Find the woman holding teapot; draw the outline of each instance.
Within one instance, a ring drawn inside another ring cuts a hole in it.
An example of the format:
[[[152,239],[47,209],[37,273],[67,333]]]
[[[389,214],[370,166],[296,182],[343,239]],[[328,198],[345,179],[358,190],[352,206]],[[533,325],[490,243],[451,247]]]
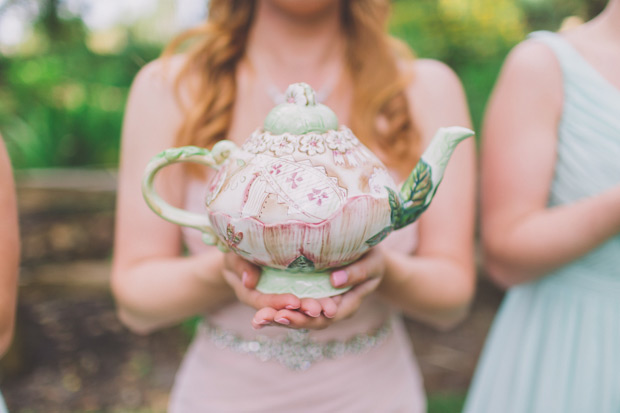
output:
[[[203,245],[198,232],[167,223],[149,211],[141,196],[140,184],[146,164],[157,153],[172,146],[193,145],[208,147],[225,138],[241,144],[266,116],[288,84],[303,81],[315,87],[318,99],[334,110],[341,124],[347,125],[389,167],[397,181],[403,181],[439,126],[470,125],[463,89],[454,73],[438,61],[412,59],[405,46],[385,34],[389,0],[361,0],[357,1],[211,0],[208,21],[171,44],[174,51],[187,38],[196,40],[188,52],[167,56],[144,67],[136,78],[129,98],[123,134],[114,265],[112,281],[120,318],[135,332],[147,333],[198,314],[205,317],[178,373],[169,406],[172,412],[205,411],[425,411],[422,381],[400,316],[401,312],[445,329],[464,317],[474,290],[473,233],[474,211],[474,148],[472,142],[462,143],[456,150],[436,198],[417,224],[396,232],[356,262],[331,274],[334,287],[354,287],[340,296],[318,299],[262,294],[253,288],[258,278],[257,268],[237,256]],[[172,167],[162,172],[158,193],[175,206],[204,213],[205,175],[193,170]],[[182,254],[182,244],[187,245],[190,255]]]

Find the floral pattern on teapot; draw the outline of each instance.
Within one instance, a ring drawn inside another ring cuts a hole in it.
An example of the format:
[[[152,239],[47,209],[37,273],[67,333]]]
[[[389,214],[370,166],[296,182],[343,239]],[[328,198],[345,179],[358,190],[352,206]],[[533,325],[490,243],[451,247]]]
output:
[[[344,290],[331,288],[328,270],[354,261],[392,232],[415,221],[428,207],[442,178],[448,159],[458,143],[474,133],[459,127],[441,128],[401,188],[397,188],[387,169],[373,153],[356,138],[350,129],[339,125],[335,114],[326,106],[315,102],[313,91],[308,85],[301,83],[289,86],[286,102],[275,107],[266,118],[263,128],[257,129],[240,148],[230,141],[219,141],[211,151],[197,147],[172,148],[155,157],[148,166],[143,183],[143,192],[148,205],[157,213],[169,221],[202,230],[204,242],[216,245],[223,251],[232,251],[264,268],[258,288],[267,293],[291,292],[301,297],[319,297],[337,294]],[[174,162],[198,162],[218,170],[206,188],[206,212],[202,215],[174,208],[158,197],[153,185],[154,175],[162,168]]]

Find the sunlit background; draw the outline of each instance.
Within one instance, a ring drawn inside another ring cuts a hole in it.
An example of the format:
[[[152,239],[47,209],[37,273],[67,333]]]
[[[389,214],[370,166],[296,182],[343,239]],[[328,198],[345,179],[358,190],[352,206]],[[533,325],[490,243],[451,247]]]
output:
[[[120,125],[125,100],[131,80],[140,67],[157,56],[163,45],[177,33],[200,22],[206,15],[206,1],[184,0],[0,0],[0,131],[5,135],[15,168],[74,166],[115,166],[117,162]],[[451,65],[461,77],[467,90],[475,124],[478,125],[485,102],[502,60],[509,49],[530,31],[542,28],[556,30],[565,17],[573,15],[587,18],[602,8],[603,0],[401,0],[394,2],[395,13],[391,25],[392,32],[407,41],[420,56],[437,58]]]
[[[16,337],[11,352],[0,362],[0,387],[12,412],[83,411],[145,412],[164,411],[175,371],[192,334],[191,323],[144,337],[133,336],[117,322],[108,282],[114,220],[115,180],[123,112],[132,78],[143,65],[156,58],[174,35],[203,21],[207,12],[207,0],[0,0],[0,128],[16,170],[22,244],[22,260]],[[484,107],[505,56],[511,48],[533,30],[556,30],[588,19],[602,10],[607,0],[394,0],[390,31],[409,43],[418,56],[440,59],[450,65],[460,77],[466,89],[475,129],[479,129]],[[459,412],[480,348],[502,294],[481,276],[476,301],[468,321],[450,333],[439,333],[411,321],[408,326],[429,394],[429,413]]]

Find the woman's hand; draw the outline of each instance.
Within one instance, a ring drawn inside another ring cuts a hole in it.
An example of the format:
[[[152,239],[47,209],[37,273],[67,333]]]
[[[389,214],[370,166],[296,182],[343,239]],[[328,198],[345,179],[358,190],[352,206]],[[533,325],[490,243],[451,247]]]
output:
[[[332,286],[339,288],[353,285],[352,289],[340,295],[318,299],[305,298],[300,300],[300,305],[299,309],[283,308],[277,308],[270,306],[259,309],[252,320],[252,325],[256,329],[269,325],[280,325],[295,328],[322,329],[327,327],[336,321],[348,318],[356,312],[364,298],[376,289],[380,283],[385,271],[384,252],[376,246],[356,262],[333,272],[331,276]]]
[[[289,311],[301,314],[305,318],[313,319],[319,317],[334,318],[340,298],[324,298],[320,299],[306,298],[299,298],[292,294],[265,294],[255,289],[260,277],[260,269],[256,266],[233,253],[225,255],[223,275],[226,281],[233,289],[239,301],[256,309],[274,315],[279,311]],[[264,319],[255,317],[251,324],[256,328],[273,322]],[[283,317],[278,317],[278,324],[286,325],[291,322]],[[304,325],[297,327],[293,325],[292,328],[312,328]]]
[[[299,309],[301,306],[301,300],[293,294],[263,294],[255,289],[260,277],[260,269],[253,264],[233,253],[229,253],[225,255],[224,262],[223,275],[226,281],[233,289],[239,301],[256,309],[267,307],[271,307],[277,309]]]

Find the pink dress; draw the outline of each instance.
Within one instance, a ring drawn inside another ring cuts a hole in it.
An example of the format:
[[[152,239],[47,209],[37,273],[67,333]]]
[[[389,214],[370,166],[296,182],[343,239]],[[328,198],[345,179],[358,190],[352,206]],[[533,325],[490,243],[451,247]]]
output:
[[[180,367],[171,396],[169,411],[173,413],[218,412],[404,412],[418,413],[427,411],[421,376],[400,314],[375,295],[368,296],[354,315],[323,330],[306,332],[276,327],[267,327],[255,332],[249,324],[256,310],[238,302],[234,302],[216,312],[206,315]],[[414,224],[390,235],[384,242],[394,248],[406,252],[414,252],[417,242],[417,232]],[[204,185],[193,183],[188,190],[186,209],[204,213]],[[210,248],[201,242],[199,231],[184,228],[184,238],[190,253],[195,254]]]

